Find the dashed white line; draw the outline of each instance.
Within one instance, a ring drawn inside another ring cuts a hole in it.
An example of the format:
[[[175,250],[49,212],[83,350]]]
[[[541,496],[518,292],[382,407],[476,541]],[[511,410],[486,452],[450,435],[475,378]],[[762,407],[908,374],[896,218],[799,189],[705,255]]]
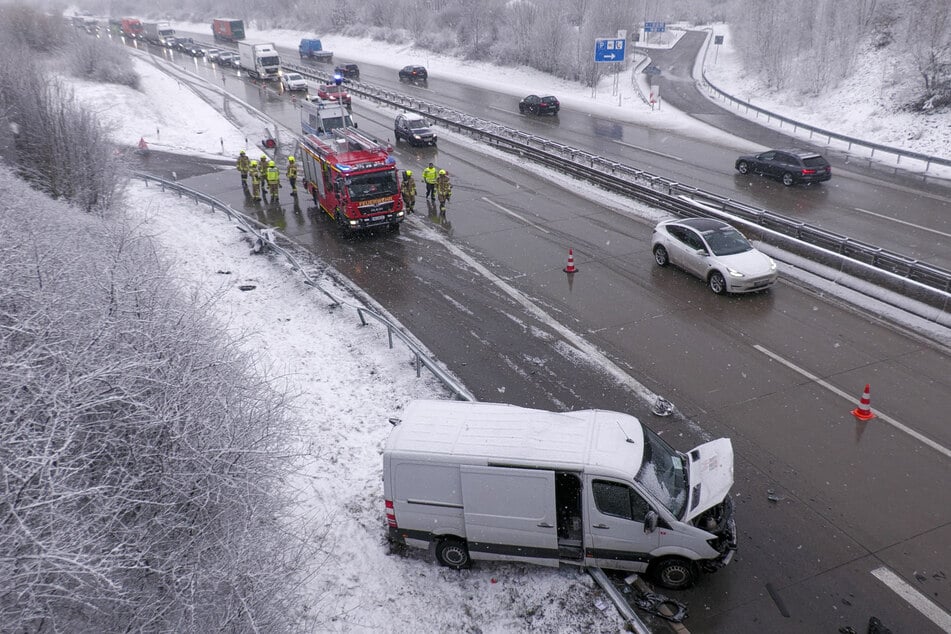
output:
[[[776,354],[758,344],[754,344],[754,348],[773,359],[852,403],[858,405],[859,401],[832,385],[813,374]],[[946,456],[951,458],[951,450],[943,446],[885,414],[876,410],[875,414],[878,419],[909,435]]]
[[[951,616],[885,566],[871,571],[871,574],[877,578],[884,584],[935,624],[946,632],[951,632]]]
[[[552,233],[545,228],[528,220],[522,216],[494,202],[486,197],[482,197],[482,200],[503,212],[547,234]]]
[[[913,223],[898,219],[861,208],[854,208],[856,211],[882,219],[915,228],[924,231],[947,237],[951,237],[951,233],[948,233]]]

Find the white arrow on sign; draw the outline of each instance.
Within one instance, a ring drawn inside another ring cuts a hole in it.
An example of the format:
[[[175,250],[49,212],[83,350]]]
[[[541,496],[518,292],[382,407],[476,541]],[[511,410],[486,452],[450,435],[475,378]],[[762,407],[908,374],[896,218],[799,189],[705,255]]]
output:
[[[603,58],[606,59],[615,59],[616,55],[613,53],[609,53],[611,54],[607,54],[603,55]]]

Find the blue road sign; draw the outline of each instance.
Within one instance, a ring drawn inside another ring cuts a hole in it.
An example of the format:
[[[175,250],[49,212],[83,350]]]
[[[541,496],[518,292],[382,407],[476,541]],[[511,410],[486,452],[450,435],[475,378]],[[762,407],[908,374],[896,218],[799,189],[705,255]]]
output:
[[[645,33],[650,32],[666,32],[666,22],[644,22],[644,29]]]
[[[623,62],[625,55],[625,38],[596,38],[595,57],[595,62]]]

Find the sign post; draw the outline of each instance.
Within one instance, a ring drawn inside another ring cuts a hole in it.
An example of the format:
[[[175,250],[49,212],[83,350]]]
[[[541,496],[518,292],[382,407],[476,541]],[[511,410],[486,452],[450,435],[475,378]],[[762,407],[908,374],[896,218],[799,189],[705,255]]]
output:
[[[715,64],[717,63],[718,57],[719,47],[723,44],[724,36],[722,35],[714,35],[714,43],[716,47],[715,52]]]

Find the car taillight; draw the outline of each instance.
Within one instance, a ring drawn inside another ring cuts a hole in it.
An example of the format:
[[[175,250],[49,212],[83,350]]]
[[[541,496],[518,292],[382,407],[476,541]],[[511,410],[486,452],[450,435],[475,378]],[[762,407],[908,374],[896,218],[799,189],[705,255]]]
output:
[[[389,527],[393,528],[397,528],[397,524],[393,502],[389,500],[385,500],[386,517],[387,521]]]
[[[802,171],[802,175],[812,175],[816,174],[816,170],[814,169],[803,169]]]

